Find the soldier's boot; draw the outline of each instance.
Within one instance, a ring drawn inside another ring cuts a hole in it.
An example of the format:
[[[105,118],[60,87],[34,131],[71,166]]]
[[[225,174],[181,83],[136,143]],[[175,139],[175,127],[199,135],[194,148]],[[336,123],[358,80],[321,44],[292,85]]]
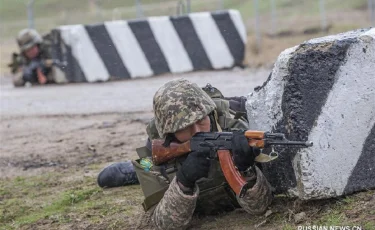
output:
[[[99,174],[97,180],[99,186],[102,187],[116,187],[128,185],[137,184],[139,183],[137,178],[136,173],[132,164],[130,160],[125,162],[120,162],[112,164],[104,168]]]
[[[24,83],[22,71],[21,71],[19,72],[18,72],[14,74],[13,74],[12,78],[13,84],[15,87],[20,87],[24,86],[25,82]]]
[[[68,80],[66,78],[65,72],[62,71],[59,67],[53,66],[52,65],[51,77],[53,82],[59,84],[68,83]]]

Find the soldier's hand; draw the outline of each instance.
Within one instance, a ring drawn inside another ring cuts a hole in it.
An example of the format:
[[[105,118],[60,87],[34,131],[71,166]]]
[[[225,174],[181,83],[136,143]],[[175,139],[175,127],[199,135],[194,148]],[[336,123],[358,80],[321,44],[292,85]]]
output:
[[[255,161],[256,153],[255,153],[253,148],[249,146],[248,141],[243,132],[233,132],[232,145],[232,149],[233,159],[235,164],[239,171],[244,171],[249,168],[249,167],[254,165]]]
[[[200,179],[208,176],[210,166],[209,153],[210,152],[200,152],[196,151],[198,152],[191,152],[183,163],[181,168],[180,169],[177,173],[176,178],[177,176],[177,181],[183,185],[184,186],[190,188],[194,188],[195,182]]]
[[[46,76],[45,76],[40,68],[37,68],[37,72],[38,82],[41,84],[46,84],[47,80]]]

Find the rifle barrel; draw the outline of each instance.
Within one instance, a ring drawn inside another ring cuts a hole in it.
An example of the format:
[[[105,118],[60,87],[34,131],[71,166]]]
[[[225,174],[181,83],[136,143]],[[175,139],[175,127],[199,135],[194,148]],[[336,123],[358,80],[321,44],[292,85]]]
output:
[[[268,145],[281,145],[298,146],[309,147],[313,146],[313,142],[309,141],[304,142],[298,141],[270,141],[269,140]]]

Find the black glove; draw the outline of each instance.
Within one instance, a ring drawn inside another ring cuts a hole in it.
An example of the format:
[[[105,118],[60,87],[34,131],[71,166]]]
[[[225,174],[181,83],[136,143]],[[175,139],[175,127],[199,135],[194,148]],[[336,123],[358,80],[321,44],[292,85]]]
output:
[[[200,152],[196,151],[198,152],[191,152],[183,163],[181,167],[178,171],[176,176],[177,176],[178,183],[179,182],[186,187],[190,188],[194,188],[194,186],[195,182],[201,178],[206,177],[208,176],[210,165],[210,160],[208,159],[209,155],[209,152]]]
[[[255,161],[256,154],[253,148],[249,146],[248,141],[243,132],[233,132],[232,145],[232,149],[233,159],[235,164],[239,171],[244,171],[249,168],[249,167],[254,165]]]

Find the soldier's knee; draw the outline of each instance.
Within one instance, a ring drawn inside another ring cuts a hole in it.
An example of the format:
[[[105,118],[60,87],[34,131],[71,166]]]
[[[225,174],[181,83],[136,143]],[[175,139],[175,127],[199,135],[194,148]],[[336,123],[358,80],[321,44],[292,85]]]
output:
[[[23,79],[13,79],[13,85],[16,87],[23,87],[24,86],[24,82]]]

